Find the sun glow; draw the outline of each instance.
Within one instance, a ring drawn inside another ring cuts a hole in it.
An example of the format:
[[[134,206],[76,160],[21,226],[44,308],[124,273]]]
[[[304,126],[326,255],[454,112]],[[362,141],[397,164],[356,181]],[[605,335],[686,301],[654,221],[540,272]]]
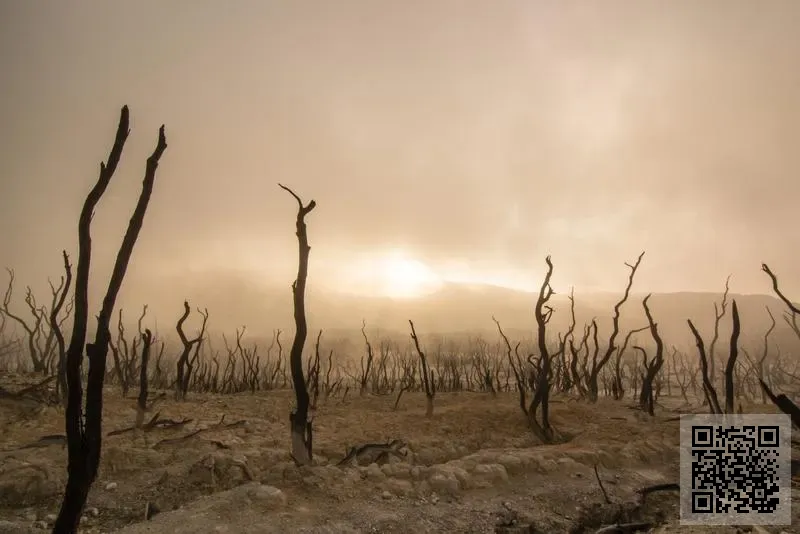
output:
[[[442,281],[432,270],[420,261],[412,259],[403,250],[395,249],[378,261],[377,270],[381,292],[388,296],[398,298],[412,298],[421,296],[434,291],[441,286]]]
[[[535,278],[528,273],[492,265],[472,265],[466,261],[449,261],[434,265],[429,265],[417,259],[407,250],[400,248],[393,248],[365,254],[352,255],[332,271],[335,289],[346,293],[369,296],[389,297],[397,299],[410,299],[422,297],[436,292],[448,284],[455,284],[481,286],[485,285],[525,291],[535,291],[537,287]]]
[[[429,267],[413,257],[405,250],[398,248],[393,248],[382,252],[365,255],[350,259],[337,279],[339,288],[351,293],[366,295],[407,299],[420,297],[434,292],[442,286],[443,281],[440,276]]]

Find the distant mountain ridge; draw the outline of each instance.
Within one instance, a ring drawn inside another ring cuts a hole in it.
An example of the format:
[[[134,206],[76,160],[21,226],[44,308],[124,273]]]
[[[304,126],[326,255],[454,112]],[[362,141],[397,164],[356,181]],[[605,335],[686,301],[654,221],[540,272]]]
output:
[[[530,336],[536,331],[533,310],[537,297],[535,293],[487,285],[449,283],[434,293],[415,299],[396,299],[385,297],[365,297],[318,290],[310,280],[307,299],[309,329],[358,333],[363,319],[369,328],[388,332],[407,333],[410,318],[420,331],[431,333],[479,332],[495,336],[497,331],[491,317],[495,316],[505,329]],[[270,335],[273,329],[293,330],[291,290],[289,286],[268,286],[234,273],[196,273],[182,277],[147,279],[147,291],[140,291],[123,299],[123,305],[129,307],[134,298],[148,299],[149,308],[163,329],[174,331],[174,323],[182,309],[183,299],[188,298],[192,307],[208,308],[211,315],[209,326],[216,331],[230,331],[244,324],[253,335]],[[666,344],[686,347],[695,345],[686,321],[690,318],[708,341],[713,333],[714,303],[721,301],[722,293],[676,292],[652,294],[650,306]],[[728,312],[720,325],[720,347],[725,346],[725,340],[730,334],[730,301],[737,300],[742,324],[742,343],[758,347],[770,322],[766,307],[771,310],[778,324],[771,339],[786,350],[800,345],[782,317],[786,307],[780,300],[770,295],[729,294]],[[578,333],[593,317],[598,319],[601,341],[608,337],[614,305],[622,296],[621,292],[575,293],[575,309]],[[622,308],[621,325],[622,331],[647,325],[642,305],[643,293],[634,291]],[[550,324],[551,332],[565,331],[570,319],[568,295],[562,292],[552,297],[550,303],[555,311]]]

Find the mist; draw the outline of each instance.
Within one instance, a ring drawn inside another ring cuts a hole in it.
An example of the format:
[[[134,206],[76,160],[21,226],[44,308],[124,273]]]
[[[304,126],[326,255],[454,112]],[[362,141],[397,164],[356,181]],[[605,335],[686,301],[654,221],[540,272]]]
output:
[[[161,300],[169,284],[182,279],[170,301],[152,305],[159,316],[178,315],[185,297],[200,306],[213,299],[212,316],[237,314],[237,297],[214,296],[214,281],[231,280],[250,294],[284,294],[270,306],[290,319],[290,291],[297,261],[293,201],[276,186],[283,182],[320,205],[308,219],[311,244],[310,291],[329,295],[413,298],[435,293],[452,284],[485,284],[532,292],[541,284],[546,254],[556,263],[553,286],[564,294],[573,286],[577,295],[621,290],[627,261],[648,250],[635,284],[637,292],[720,291],[729,273],[734,293],[770,293],[769,281],[759,269],[762,260],[780,273],[786,294],[800,294],[796,270],[800,240],[795,218],[800,114],[797,25],[800,9],[796,2],[558,2],[276,2],[242,0],[233,4],[205,1],[115,3],[87,1],[69,3],[7,2],[0,7],[3,82],[1,155],[0,264],[16,269],[18,283],[46,292],[45,278],[60,275],[60,249],[76,253],[77,215],[110,145],[120,105],[130,105],[133,128],[119,169],[93,222],[93,280],[106,280],[160,125],[166,124],[169,146],[122,294],[121,306],[132,308]],[[271,319],[262,308],[252,322]]]

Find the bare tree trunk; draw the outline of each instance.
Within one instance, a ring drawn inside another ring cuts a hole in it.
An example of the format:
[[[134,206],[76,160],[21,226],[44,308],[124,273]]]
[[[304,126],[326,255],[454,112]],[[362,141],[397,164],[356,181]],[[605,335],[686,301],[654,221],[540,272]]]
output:
[[[298,203],[298,212],[296,222],[296,235],[298,239],[299,255],[298,272],[297,277],[292,286],[295,324],[295,336],[290,353],[290,364],[292,377],[297,403],[296,410],[290,413],[290,419],[292,454],[296,462],[301,465],[307,465],[311,463],[312,453],[312,427],[308,417],[310,399],[304,375],[302,355],[307,335],[307,322],[305,312],[305,290],[307,278],[310,249],[305,218],[316,206],[316,202],[312,199],[305,207],[299,196],[287,187],[280,184],[278,185],[292,195]]]
[[[550,285],[550,281],[553,271],[553,265],[549,255],[545,260],[547,267],[547,271],[538,296],[534,311],[535,318],[537,325],[537,346],[539,354],[536,376],[534,382],[535,386],[527,412],[529,423],[534,431],[542,441],[548,442],[552,440],[552,431],[549,420],[549,395],[550,385],[551,359],[546,340],[546,326],[552,315],[552,308],[547,304],[554,292]],[[537,414],[541,408],[541,422],[537,421]]]
[[[640,347],[635,347],[644,354],[644,361],[645,371],[639,400],[641,408],[650,415],[654,417],[654,407],[653,384],[656,377],[661,369],[664,362],[663,355],[663,342],[658,331],[658,326],[654,321],[648,305],[648,301],[651,295],[649,293],[643,300],[643,307],[648,321],[650,332],[656,344],[656,353],[652,361],[648,363],[646,351]]]
[[[64,267],[66,275],[66,281],[57,304],[52,308],[50,316],[50,322],[51,328],[56,338],[58,351],[57,372],[56,393],[62,403],[66,408],[67,400],[66,361],[66,349],[65,340],[58,319],[58,315],[64,303],[67,294],[71,286],[72,276],[71,265],[66,251],[64,250],[62,254],[64,262]]]
[[[617,348],[615,344],[615,340],[619,333],[619,324],[621,307],[628,299],[634,278],[645,252],[643,251],[633,265],[627,263],[625,264],[630,270],[627,285],[622,298],[618,301],[614,307],[614,314],[612,317],[612,331],[610,335],[605,353],[598,362],[595,356],[592,363],[592,367],[588,377],[588,400],[591,402],[597,402],[599,393],[598,378],[600,373]]]
[[[104,193],[116,169],[128,134],[129,115],[128,108],[123,106],[115,140],[106,165],[101,163],[100,178],[86,198],[79,220],[79,255],[76,273],[75,298],[75,312],[72,337],[67,352],[66,372],[68,392],[65,420],[68,449],[68,476],[63,501],[53,529],[53,534],[71,534],[77,531],[79,522],[90,488],[96,477],[101,455],[102,429],[103,386],[110,333],[109,328],[110,318],[141,228],[152,191],[159,159],[167,147],[163,124],[160,129],[157,147],[148,160],[142,191],[119,250],[99,316],[94,343],[86,344],[89,365],[85,409],[83,405],[81,366],[88,319],[88,287],[91,252],[90,226],[95,207]]]
[[[409,320],[411,331],[411,336],[415,346],[420,362],[420,372],[424,389],[426,396],[426,417],[429,418],[433,416],[434,408],[434,400],[436,392],[436,385],[434,380],[433,371],[429,368],[427,359],[425,353],[421,348],[415,329],[413,322]]]
[[[734,401],[735,397],[734,384],[734,372],[736,361],[738,357],[738,340],[740,333],[740,320],[737,305],[735,299],[732,302],[732,312],[733,324],[730,345],[730,352],[725,371],[726,407],[725,409],[727,414],[734,414]]]
[[[704,394],[706,401],[709,405],[711,412],[715,414],[721,414],[722,412],[717,395],[716,390],[709,375],[709,367],[704,344],[702,337],[694,325],[691,320],[686,320],[695,338],[700,358],[703,387]]]
[[[715,317],[713,335],[710,343],[708,352],[709,364],[709,379],[713,385],[717,377],[716,370],[716,346],[719,336],[719,328],[720,322],[724,317],[727,311],[729,288],[730,274],[726,279],[723,297],[720,305],[718,306],[716,302],[714,303],[715,313]]]
[[[138,429],[143,423],[146,410],[148,394],[148,369],[149,359],[152,342],[152,332],[147,328],[142,336],[143,345],[142,349],[140,375],[140,388],[137,403],[137,412],[135,425]]]
[[[365,366],[363,356],[361,362],[360,396],[365,396],[367,389],[367,384],[370,374],[374,357],[372,346],[365,332],[365,320],[362,320],[362,327],[361,331],[365,341],[367,352],[366,364]]]
[[[203,319],[200,333],[194,338],[189,340],[183,330],[183,325],[190,313],[190,309],[188,301],[184,301],[184,312],[176,324],[176,330],[183,346],[183,348],[176,364],[176,373],[177,371],[175,396],[177,401],[181,401],[185,400],[190,382],[193,364],[197,357],[200,345],[202,344],[209,315],[208,310],[202,311],[198,308],[198,313],[200,313]],[[194,359],[190,361],[189,355],[194,347],[195,353]]]

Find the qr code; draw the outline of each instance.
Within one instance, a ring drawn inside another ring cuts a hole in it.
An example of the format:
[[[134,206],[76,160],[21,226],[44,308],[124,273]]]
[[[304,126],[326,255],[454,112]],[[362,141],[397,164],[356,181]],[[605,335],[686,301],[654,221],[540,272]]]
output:
[[[748,414],[744,415],[682,415],[680,426],[681,457],[680,474],[681,498],[680,509],[681,525],[789,525],[791,521],[791,425],[789,415]]]

